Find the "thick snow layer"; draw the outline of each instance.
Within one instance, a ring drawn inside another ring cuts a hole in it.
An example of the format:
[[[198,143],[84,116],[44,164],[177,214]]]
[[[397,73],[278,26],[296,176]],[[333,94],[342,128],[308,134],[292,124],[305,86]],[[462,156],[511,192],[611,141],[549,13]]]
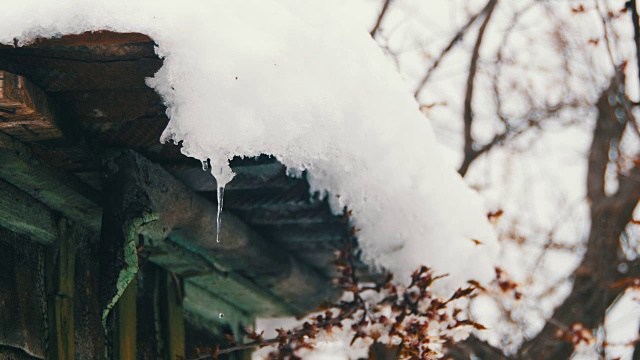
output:
[[[345,205],[353,211],[353,223],[360,231],[358,236],[367,259],[396,273],[399,277],[407,275],[423,263],[442,273],[450,273],[449,286],[459,286],[469,278],[484,280],[492,276],[496,243],[481,201],[445,161],[431,128],[399,76],[366,31],[340,17],[342,4],[336,2],[333,8],[324,1],[307,2],[264,0],[181,2],[135,1],[86,2],[69,0],[50,2],[29,0],[6,2],[0,15],[0,42],[25,44],[35,37],[48,37],[101,29],[148,34],[158,43],[157,52],[164,60],[164,66],[148,82],[165,100],[171,120],[163,136],[163,140],[183,141],[183,153],[204,161],[210,159],[213,174],[222,185],[233,178],[227,160],[235,156],[275,155],[295,175],[307,169],[312,190],[327,193],[333,210],[339,214]]]

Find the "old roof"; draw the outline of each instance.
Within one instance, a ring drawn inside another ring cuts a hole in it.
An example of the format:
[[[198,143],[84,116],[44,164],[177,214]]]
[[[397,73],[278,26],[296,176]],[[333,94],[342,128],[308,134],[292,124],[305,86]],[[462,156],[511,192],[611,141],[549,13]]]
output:
[[[0,46],[0,77],[0,81],[22,81],[13,74],[21,75],[28,81],[25,86],[35,86],[45,95],[40,98],[23,99],[33,109],[56,109],[55,122],[34,118],[32,114],[23,114],[11,107],[0,107],[0,130],[18,142],[16,146],[25,145],[34,157],[24,160],[38,165],[31,169],[19,164],[12,168],[5,162],[0,177],[30,193],[40,196],[41,192],[50,192],[47,199],[58,197],[65,215],[85,220],[88,227],[100,227],[94,223],[101,211],[101,158],[99,149],[109,148],[132,149],[151,161],[161,166],[193,191],[215,204],[217,200],[215,179],[202,169],[201,163],[181,154],[179,145],[158,143],[160,136],[168,121],[162,101],[156,93],[145,85],[145,78],[152,76],[162,65],[162,60],[155,55],[153,40],[144,35],[95,32],[50,39],[40,39],[26,47]],[[305,178],[287,177],[284,166],[272,157],[266,155],[256,158],[232,160],[231,165],[237,175],[226,187],[223,210],[233,214],[280,251],[288,252],[326,280],[326,287],[332,286],[334,252],[349,236],[349,225],[345,218],[331,213],[327,201],[309,194],[309,186]],[[201,288],[255,315],[284,315],[250,303],[237,302],[236,293],[222,291],[218,283],[200,282]],[[43,172],[50,172],[63,181],[53,187],[39,185],[37,179]],[[171,269],[177,262],[166,260],[160,254],[151,260]],[[245,281],[256,283],[249,274],[238,274]]]

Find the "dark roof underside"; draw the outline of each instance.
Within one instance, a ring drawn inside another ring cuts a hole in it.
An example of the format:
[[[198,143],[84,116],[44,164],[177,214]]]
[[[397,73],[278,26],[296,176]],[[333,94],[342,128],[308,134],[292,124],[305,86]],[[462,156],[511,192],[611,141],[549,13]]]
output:
[[[25,47],[0,46],[0,69],[23,76],[45,92],[61,111],[63,120],[58,131],[24,124],[17,126],[0,121],[0,130],[29,146],[32,152],[50,166],[76,177],[99,199],[101,190],[100,172],[101,162],[97,149],[110,148],[123,148],[132,149],[159,164],[194,191],[216,203],[216,184],[212,176],[203,170],[200,162],[182,155],[178,145],[158,143],[160,136],[168,122],[162,101],[156,93],[145,85],[145,78],[152,76],[162,65],[162,60],[155,55],[153,40],[141,34],[118,34],[107,32],[97,32],[38,41]],[[269,241],[290,251],[293,255],[329,278],[334,276],[334,250],[341,247],[348,235],[349,226],[344,217],[331,214],[327,201],[309,195],[309,185],[304,178],[291,178],[286,175],[284,166],[274,158],[265,155],[257,158],[231,160],[231,166],[237,175],[225,188],[224,211],[231,212]]]

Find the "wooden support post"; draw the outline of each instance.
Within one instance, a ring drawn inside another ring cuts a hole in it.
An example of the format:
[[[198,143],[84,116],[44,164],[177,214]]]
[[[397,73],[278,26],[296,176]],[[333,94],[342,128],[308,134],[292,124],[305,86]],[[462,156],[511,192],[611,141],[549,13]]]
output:
[[[183,291],[180,283],[177,277],[173,277],[169,272],[163,270],[160,279],[160,303],[162,327],[166,346],[167,360],[174,360],[185,356],[185,337],[184,314],[182,304]]]
[[[62,219],[59,223],[59,237],[57,243],[48,249],[47,264],[47,278],[49,325],[50,359],[55,360],[75,359],[73,302],[76,246],[72,231],[72,225],[67,219]]]
[[[114,350],[115,358],[121,360],[135,360],[137,357],[137,331],[136,327],[137,313],[136,301],[137,291],[137,282],[135,278],[129,284],[118,301],[116,308],[116,315],[117,325],[114,342]]]

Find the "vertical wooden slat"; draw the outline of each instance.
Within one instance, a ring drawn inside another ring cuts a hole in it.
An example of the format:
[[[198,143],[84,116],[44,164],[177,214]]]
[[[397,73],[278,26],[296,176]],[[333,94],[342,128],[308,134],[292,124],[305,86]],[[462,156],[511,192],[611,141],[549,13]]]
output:
[[[115,346],[114,352],[119,360],[135,360],[137,356],[137,332],[136,328],[137,312],[136,302],[137,288],[137,282],[135,278],[127,287],[120,298],[116,306],[117,326],[117,330],[115,336],[114,346]]]
[[[59,223],[59,235],[57,243],[48,249],[47,269],[47,277],[50,356],[52,360],[75,359],[73,303],[76,247],[72,231],[72,225],[67,219],[62,219]]]
[[[149,261],[144,263],[140,268],[137,278],[137,290],[138,294],[137,299],[137,348],[138,360],[158,360],[161,345],[159,343],[161,338],[160,329],[158,298],[158,280],[160,269],[154,264]]]
[[[174,360],[185,355],[185,336],[184,315],[181,296],[182,292],[178,287],[181,285],[172,279],[170,272],[162,271],[160,286],[161,306],[161,313],[163,333],[167,349],[166,353],[169,360]]]

